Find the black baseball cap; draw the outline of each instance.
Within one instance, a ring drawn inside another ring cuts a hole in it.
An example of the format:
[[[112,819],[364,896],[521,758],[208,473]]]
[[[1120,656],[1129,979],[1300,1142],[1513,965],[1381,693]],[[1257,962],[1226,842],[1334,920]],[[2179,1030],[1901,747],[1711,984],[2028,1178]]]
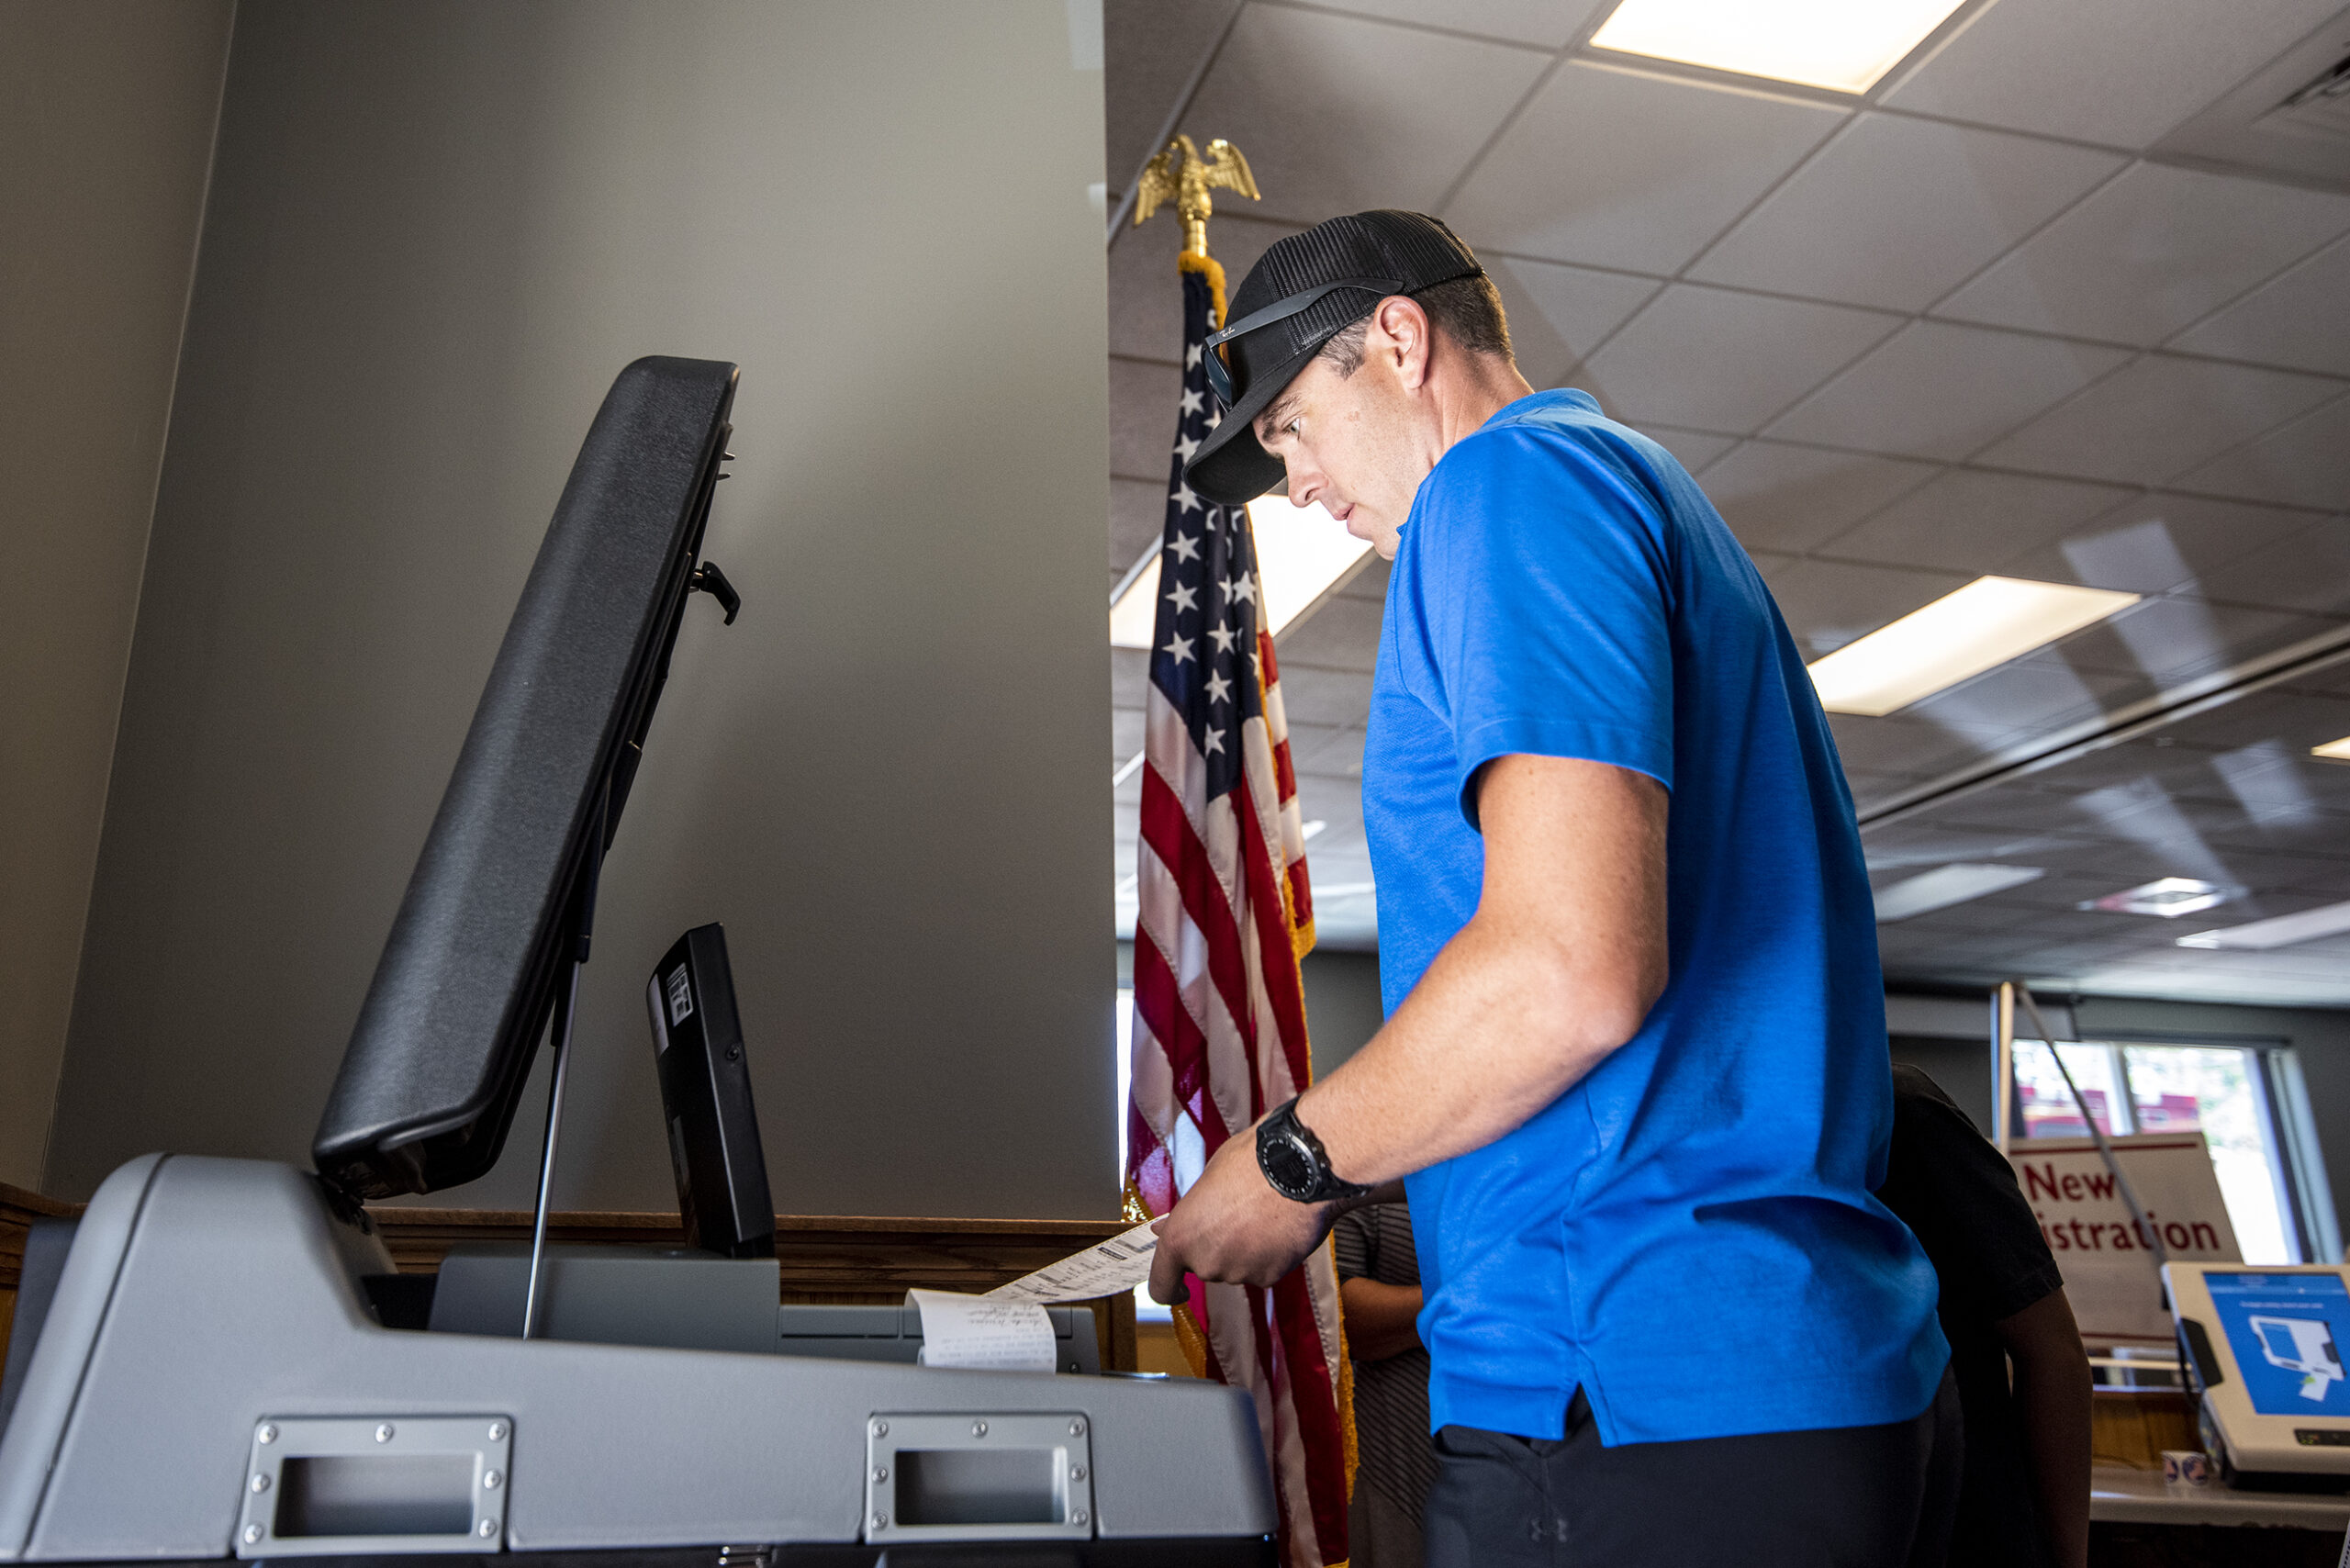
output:
[[[1472,252],[1440,219],[1414,212],[1382,209],[1337,218],[1274,243],[1253,266],[1231,299],[1225,329],[1208,339],[1212,354],[1221,342],[1231,395],[1220,421],[1185,465],[1185,479],[1196,491],[1218,505],[1241,505],[1282,483],[1285,467],[1258,442],[1252,421],[1337,333],[1369,316],[1382,297],[1416,292],[1483,271]]]

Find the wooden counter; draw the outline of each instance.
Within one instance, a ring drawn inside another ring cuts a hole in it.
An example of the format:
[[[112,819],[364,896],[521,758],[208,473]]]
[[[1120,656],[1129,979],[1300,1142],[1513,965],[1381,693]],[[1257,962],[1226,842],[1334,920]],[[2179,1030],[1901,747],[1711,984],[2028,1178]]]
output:
[[[778,1215],[777,1241],[784,1303],[886,1304],[900,1302],[910,1287],[982,1293],[1127,1228],[1123,1219],[1091,1221]],[[528,1241],[531,1232],[530,1213],[383,1204],[367,1210],[401,1272],[433,1272],[451,1246],[461,1241]],[[5,1357],[26,1230],[34,1218],[78,1215],[81,1208],[0,1183],[0,1359]],[[674,1213],[573,1212],[550,1216],[550,1241],[683,1245],[682,1224]],[[1092,1301],[1104,1370],[1135,1370],[1136,1340],[1132,1297],[1124,1294]]]

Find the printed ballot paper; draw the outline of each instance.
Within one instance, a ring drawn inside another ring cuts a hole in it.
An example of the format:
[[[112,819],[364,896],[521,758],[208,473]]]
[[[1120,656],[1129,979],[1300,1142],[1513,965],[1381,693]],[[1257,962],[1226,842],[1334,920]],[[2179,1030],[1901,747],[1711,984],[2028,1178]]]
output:
[[[1058,1360],[1055,1336],[1046,1306],[1123,1293],[1147,1279],[1157,1243],[1154,1219],[980,1296],[916,1289],[908,1297],[921,1311],[924,1341],[920,1360],[925,1366],[1052,1372]]]
[[[988,1293],[987,1299],[1056,1305],[1126,1292],[1147,1280],[1157,1244],[1156,1228],[1159,1220],[1153,1219]]]

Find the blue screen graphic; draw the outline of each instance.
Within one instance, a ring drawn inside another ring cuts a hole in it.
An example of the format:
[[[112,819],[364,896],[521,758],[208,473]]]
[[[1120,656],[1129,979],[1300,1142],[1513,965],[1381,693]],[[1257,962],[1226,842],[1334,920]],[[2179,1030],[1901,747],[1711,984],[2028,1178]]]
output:
[[[2350,1385],[2346,1385],[2337,1327],[2350,1328],[2350,1295],[2338,1274],[2210,1273],[2203,1276],[2255,1412],[2267,1417],[2350,1417]]]

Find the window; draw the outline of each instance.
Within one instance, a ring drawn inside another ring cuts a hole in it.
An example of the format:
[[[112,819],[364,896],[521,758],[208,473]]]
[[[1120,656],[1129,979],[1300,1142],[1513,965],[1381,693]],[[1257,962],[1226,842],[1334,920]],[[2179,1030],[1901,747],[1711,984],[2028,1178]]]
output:
[[[2249,1047],[2081,1042],[2055,1047],[2098,1129],[2108,1135],[2199,1131],[2205,1136],[2230,1218],[2248,1263],[2295,1263],[2312,1256],[2311,1239],[2329,1243],[2330,1218],[2302,1212],[2296,1190],[2322,1186],[2322,1175],[2307,1166],[2314,1150],[2294,1130],[2298,1081],[2287,1052]],[[2015,1065],[2020,1130],[2025,1138],[2087,1137],[2088,1130],[2045,1043],[2018,1039]]]

